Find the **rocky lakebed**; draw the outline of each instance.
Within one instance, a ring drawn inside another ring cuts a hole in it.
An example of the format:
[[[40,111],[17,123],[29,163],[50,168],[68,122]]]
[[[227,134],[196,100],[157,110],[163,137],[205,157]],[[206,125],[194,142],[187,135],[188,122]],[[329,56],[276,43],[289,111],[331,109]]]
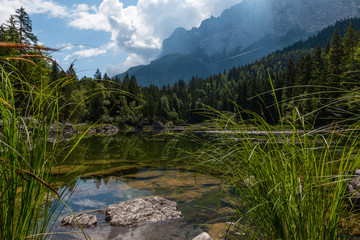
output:
[[[61,227],[69,229],[69,228],[78,229],[80,224],[90,239],[140,239],[181,239],[208,240],[212,239],[209,234],[205,232],[201,232],[201,229],[197,229],[189,227],[184,220],[183,215],[177,208],[177,203],[161,197],[146,197],[142,198],[138,198],[110,205],[106,210],[98,210],[91,213],[80,213],[76,214],[76,218],[72,215],[61,218]]]

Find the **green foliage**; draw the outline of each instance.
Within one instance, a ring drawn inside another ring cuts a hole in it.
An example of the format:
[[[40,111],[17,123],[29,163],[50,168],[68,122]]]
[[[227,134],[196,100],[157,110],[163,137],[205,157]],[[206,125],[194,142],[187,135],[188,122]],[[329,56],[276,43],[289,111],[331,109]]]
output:
[[[226,130],[213,141],[207,142],[198,154],[199,164],[215,172],[231,189],[229,197],[237,212],[233,219],[235,232],[249,231],[254,239],[327,239],[348,239],[350,234],[355,230],[351,222],[356,222],[359,218],[353,209],[346,191],[348,182],[353,179],[352,173],[360,167],[359,142],[359,134],[352,129],[359,129],[359,122],[349,126],[345,124],[341,126],[328,126],[329,131],[315,131],[306,127],[303,116],[299,114],[298,109],[294,108],[291,120],[281,117],[280,106],[277,105],[281,128],[276,130],[259,115],[253,112],[246,111],[246,115],[252,115],[252,121],[245,120],[241,117],[244,110],[239,109],[238,118],[230,117],[213,109],[212,115],[218,119],[218,128]],[[291,128],[286,130],[285,125]],[[296,123],[300,120],[301,124]]]
[[[53,167],[61,163],[63,159],[58,159],[56,154],[59,150],[59,143],[63,130],[59,124],[62,111],[61,103],[74,78],[58,71],[58,66],[48,55],[44,47],[34,46],[28,44],[36,44],[37,38],[32,32],[31,22],[24,9],[20,8],[10,18],[7,25],[1,25],[0,30],[1,41],[12,42],[16,44],[2,44],[0,51],[0,146],[0,239],[46,239],[56,217],[52,219],[55,209],[63,202],[64,195],[67,189],[65,185],[59,193],[52,185],[56,180],[53,174]],[[75,148],[77,143],[68,151],[68,155]],[[49,142],[50,137],[53,142]],[[67,116],[71,117],[72,113]]]
[[[101,80],[102,78],[102,76],[100,71],[97,67],[97,69],[94,75],[94,79],[97,80]]]
[[[51,228],[52,215],[61,202],[66,188],[59,194],[51,185],[55,179],[52,174],[52,169],[56,164],[60,164],[62,160],[55,158],[61,134],[57,134],[53,143],[48,142],[51,128],[61,130],[58,117],[59,107],[58,97],[62,79],[49,86],[44,81],[40,88],[21,76],[21,72],[15,71],[8,73],[0,66],[0,108],[1,124],[0,147],[0,239],[43,239]],[[23,86],[20,90],[16,88],[19,83]]]

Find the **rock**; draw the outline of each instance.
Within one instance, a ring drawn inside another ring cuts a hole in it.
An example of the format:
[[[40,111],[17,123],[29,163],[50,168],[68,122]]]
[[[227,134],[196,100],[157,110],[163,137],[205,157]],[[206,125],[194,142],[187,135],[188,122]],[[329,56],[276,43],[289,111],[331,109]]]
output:
[[[55,123],[55,122],[51,124],[50,128],[49,135],[52,136],[52,137],[58,135],[56,134],[61,134],[63,137],[68,138],[72,137],[75,134],[77,134],[77,132],[75,129],[72,124],[68,123],[64,124],[60,123]]]
[[[61,130],[64,132],[62,132],[63,136],[68,137],[70,137],[77,133],[78,132],[74,129],[76,128],[73,128],[72,124],[68,123],[66,123]]]
[[[113,226],[131,227],[135,227],[144,225],[148,223],[154,223],[172,219],[179,219],[183,217],[181,212],[177,210],[177,203],[166,199],[161,197],[147,197],[145,198],[139,198],[122,202],[115,204],[109,206],[106,212],[106,220]]]
[[[295,30],[302,32],[305,37],[321,30],[341,19],[359,16],[360,1],[354,0],[314,0],[310,1],[296,0],[245,0],[237,4],[226,10],[217,18],[213,17],[203,20],[199,27],[195,27],[190,30],[186,30],[182,28],[175,29],[171,36],[163,41],[161,56],[172,54],[183,54],[196,53],[200,51],[210,57],[219,54],[230,54],[235,52],[239,49],[243,50],[250,47],[264,38],[268,35],[275,39],[279,39],[277,44],[287,46],[287,42],[282,43],[280,39],[286,37],[288,41],[293,42],[301,38]],[[265,48],[269,45],[263,42],[262,47]],[[314,14],[314,9],[317,9],[316,14]]]
[[[213,240],[209,234],[205,232],[202,233],[196,237],[191,240]]]
[[[63,138],[69,138],[73,136],[74,135],[79,133],[72,124],[68,123],[64,124],[60,123],[52,123],[50,129],[50,133],[49,135],[53,137],[57,135],[57,133],[62,133]],[[105,135],[109,136],[117,133],[119,128],[115,126],[110,124],[104,124],[106,125],[93,126],[93,127],[89,129],[88,134],[98,134]],[[87,126],[87,124],[80,124],[76,126]]]
[[[105,222],[105,218],[102,218],[101,214],[95,213],[98,218],[98,227],[85,229],[85,232],[88,238],[92,240],[170,240],[168,239],[177,240],[190,240],[202,232],[202,230],[187,222],[183,219],[179,219],[155,223],[150,223],[139,227],[131,228],[116,226],[111,226]],[[50,240],[79,240],[84,238],[76,229],[70,228],[64,228],[56,225],[52,228],[52,232],[57,233],[52,236]]]
[[[348,182],[347,189],[347,193],[349,196],[351,202],[354,203],[359,204],[360,202],[360,169],[357,169],[352,175],[352,176],[354,179]]]
[[[109,136],[110,135],[116,134],[118,132],[118,128],[116,126],[109,124],[104,124],[106,125],[93,126],[93,127],[89,129],[88,133],[91,134],[100,134]]]
[[[108,124],[107,124],[103,126],[104,132],[104,134],[108,135],[112,135],[117,133],[118,132],[118,128],[115,126]]]
[[[152,125],[152,129],[155,130],[160,130],[164,129],[164,125],[159,121],[157,122]]]
[[[76,215],[76,217],[78,221],[77,222],[73,215],[68,216],[63,218],[61,222],[61,226],[64,227],[72,227],[76,228],[79,227],[78,222],[80,223],[80,225],[84,228],[88,228],[95,227],[97,224],[97,217],[94,215],[84,213],[80,213]]]

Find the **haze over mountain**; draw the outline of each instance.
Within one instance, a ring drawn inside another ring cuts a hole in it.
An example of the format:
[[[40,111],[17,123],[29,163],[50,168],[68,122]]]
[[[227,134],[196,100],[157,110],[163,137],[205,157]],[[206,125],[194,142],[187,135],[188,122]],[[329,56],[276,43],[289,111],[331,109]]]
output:
[[[360,16],[360,1],[356,0],[244,0],[244,1],[223,12],[221,16],[217,18],[212,17],[203,21],[199,27],[188,30],[181,28],[176,29],[171,36],[163,41],[163,50],[160,58],[145,66],[139,66],[129,69],[127,73],[135,75],[140,85],[146,86],[152,84],[158,85],[171,84],[175,81],[181,79],[188,80],[195,75],[203,77],[220,72],[231,67],[249,63],[275,50],[280,49],[301,39],[305,39],[311,35],[341,19]],[[123,77],[125,73],[118,76]]]

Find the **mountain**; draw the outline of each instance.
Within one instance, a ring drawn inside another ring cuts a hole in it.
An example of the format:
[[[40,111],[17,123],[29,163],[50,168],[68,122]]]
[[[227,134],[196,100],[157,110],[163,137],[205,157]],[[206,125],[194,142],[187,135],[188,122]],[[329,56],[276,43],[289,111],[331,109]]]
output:
[[[140,85],[146,86],[152,84],[160,86],[173,83],[180,79],[188,80],[195,75],[205,77],[215,73],[221,72],[234,66],[247,64],[275,50],[281,49],[301,39],[305,39],[310,36],[341,19],[360,16],[360,1],[356,0],[244,0],[244,1],[223,12],[219,18],[212,17],[203,21],[199,27],[188,30],[181,28],[176,29],[171,36],[163,41],[163,50],[160,58],[153,61],[148,65],[130,68],[127,72],[119,75],[120,79],[127,73],[135,75]]]

